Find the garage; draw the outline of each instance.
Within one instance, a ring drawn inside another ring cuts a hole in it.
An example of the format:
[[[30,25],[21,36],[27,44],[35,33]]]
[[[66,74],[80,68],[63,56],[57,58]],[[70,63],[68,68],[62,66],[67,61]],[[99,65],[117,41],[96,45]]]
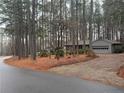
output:
[[[93,46],[93,49],[95,53],[109,53],[109,46]]]
[[[105,54],[105,53],[109,54],[114,52],[115,50],[114,51],[114,46],[118,46],[116,45],[121,46],[121,43],[116,41],[104,40],[97,40],[93,42],[92,43],[92,47],[94,52],[97,53],[101,53]]]

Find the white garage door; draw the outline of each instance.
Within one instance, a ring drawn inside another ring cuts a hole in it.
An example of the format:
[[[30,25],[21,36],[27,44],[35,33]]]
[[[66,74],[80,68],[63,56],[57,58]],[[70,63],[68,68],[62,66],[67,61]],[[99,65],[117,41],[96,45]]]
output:
[[[110,51],[109,46],[93,46],[93,51],[96,53],[110,53]]]

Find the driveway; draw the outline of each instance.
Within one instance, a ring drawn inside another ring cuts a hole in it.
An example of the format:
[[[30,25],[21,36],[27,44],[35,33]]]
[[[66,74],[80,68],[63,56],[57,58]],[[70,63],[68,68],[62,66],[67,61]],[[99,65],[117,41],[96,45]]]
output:
[[[117,75],[118,70],[120,67],[120,66],[124,65],[124,54],[107,54],[105,55],[99,55],[99,57],[93,60],[88,61],[84,63],[80,63],[66,66],[58,67],[51,69],[50,68],[50,72],[52,72],[62,74],[68,76],[72,76],[77,77],[83,79],[89,80],[93,80],[101,82],[107,84],[115,86],[119,86],[124,88],[124,79],[118,76]]]
[[[40,72],[36,72],[29,70],[24,69],[20,69],[8,66],[3,63],[3,58],[4,57],[0,58],[0,93],[124,93],[124,89],[113,87],[106,85],[95,82],[94,82],[83,80],[78,79],[74,78],[70,78],[62,76],[55,75],[50,73]]]

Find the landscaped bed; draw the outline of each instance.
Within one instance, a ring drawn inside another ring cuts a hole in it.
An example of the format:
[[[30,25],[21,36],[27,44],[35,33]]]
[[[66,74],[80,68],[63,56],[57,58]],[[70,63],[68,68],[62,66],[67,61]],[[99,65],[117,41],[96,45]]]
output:
[[[29,58],[19,60],[15,57],[5,60],[5,62],[6,64],[21,68],[26,68],[41,71],[39,70],[44,71],[54,67],[65,65],[73,64],[81,62],[84,62],[92,59],[95,57],[89,57],[86,55],[80,55],[75,57],[71,56],[66,56],[62,58],[58,59],[60,60],[55,59],[55,56],[50,57],[52,58],[46,57],[37,57],[36,62],[31,62],[33,61]]]

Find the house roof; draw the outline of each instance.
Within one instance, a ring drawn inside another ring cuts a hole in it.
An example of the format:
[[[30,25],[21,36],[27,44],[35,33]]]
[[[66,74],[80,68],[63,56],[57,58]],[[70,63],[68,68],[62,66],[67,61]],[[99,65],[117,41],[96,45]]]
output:
[[[121,44],[121,42],[117,41],[109,40],[106,39],[102,40],[96,40],[91,43],[93,43],[98,41],[102,41],[107,42],[113,44]]]
[[[105,39],[103,40],[96,40],[91,43],[93,43],[99,41],[103,41],[113,44],[123,44],[121,42],[115,41]],[[69,46],[73,45],[72,41],[68,42],[65,46]],[[78,45],[83,45],[84,43],[84,41],[82,40],[78,42]],[[85,43],[87,45],[89,45],[89,40],[86,40]],[[75,42],[75,45],[77,45],[77,42]]]
[[[84,41],[82,40],[80,41],[78,41],[78,45],[83,45],[84,43]],[[67,44],[65,46],[73,45],[73,42],[71,41],[69,42],[67,42]],[[89,40],[86,40],[85,43],[87,45],[89,45]],[[77,45],[77,42],[75,42],[75,45]]]

